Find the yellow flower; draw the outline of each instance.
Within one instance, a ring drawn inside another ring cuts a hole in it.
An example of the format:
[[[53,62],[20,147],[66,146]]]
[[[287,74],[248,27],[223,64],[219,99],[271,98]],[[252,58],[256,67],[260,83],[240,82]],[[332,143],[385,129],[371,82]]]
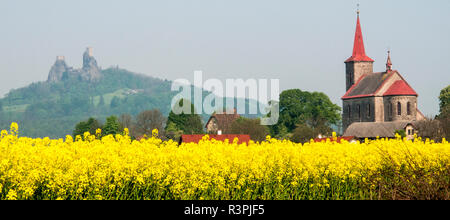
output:
[[[327,198],[324,189],[330,187],[337,190],[343,190],[336,193],[347,198],[360,195],[360,190],[354,190],[355,185],[364,184],[373,188],[382,181],[381,171],[389,158],[393,171],[408,175],[412,171],[420,169],[427,178],[436,175],[445,175],[450,168],[450,145],[444,138],[441,144],[430,141],[422,141],[420,137],[413,141],[408,141],[401,139],[386,139],[368,140],[363,143],[331,142],[296,144],[288,140],[278,140],[267,135],[266,141],[241,144],[210,140],[206,134],[199,143],[183,143],[179,145],[175,140],[164,141],[158,138],[157,129],[152,134],[152,138],[133,142],[127,134],[128,129],[124,129],[123,134],[105,136],[100,139],[88,133],[76,137],[66,136],[65,141],[61,139],[17,137],[18,126],[12,125],[11,133],[2,130],[0,141],[0,190],[7,193],[1,199],[31,199],[35,198],[50,199],[166,199],[270,199],[303,198],[305,187],[309,188],[306,197]],[[412,176],[409,181],[421,180],[422,176]],[[426,182],[433,185],[434,179],[430,178]]]
[[[157,138],[159,134],[158,129],[153,129],[152,132],[152,137]]]
[[[18,135],[19,127],[17,123],[16,122],[12,122],[10,128],[10,132],[13,136],[17,136]]]
[[[17,194],[15,190],[11,189],[11,191],[10,189],[6,197],[7,200],[17,200]]]

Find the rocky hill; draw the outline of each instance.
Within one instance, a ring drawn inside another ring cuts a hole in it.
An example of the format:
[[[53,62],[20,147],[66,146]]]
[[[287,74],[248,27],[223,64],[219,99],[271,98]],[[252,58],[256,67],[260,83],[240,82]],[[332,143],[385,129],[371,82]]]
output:
[[[83,67],[80,69],[74,69],[66,64],[64,56],[57,56],[57,58],[49,73],[47,82],[58,82],[64,80],[68,78],[78,78],[83,81],[92,82],[97,81],[101,78],[102,74],[101,73],[101,69],[98,67],[97,62],[93,56],[93,52],[91,47],[88,47],[83,55]]]
[[[178,92],[171,91],[171,81],[159,79],[145,75],[133,73],[117,67],[113,67],[103,70],[97,66],[97,62],[92,55],[92,49],[88,48],[83,55],[83,68],[75,69],[67,65],[64,57],[58,56],[54,64],[50,69],[47,81],[34,83],[26,87],[12,90],[0,101],[0,129],[8,129],[11,122],[18,122],[20,127],[20,135],[31,137],[43,137],[60,138],[72,133],[75,124],[92,116],[102,120],[111,115],[119,116],[124,113],[135,115],[144,110],[158,108],[166,117],[170,111],[171,100]],[[204,122],[209,116],[203,115]],[[205,97],[209,92],[203,92]]]

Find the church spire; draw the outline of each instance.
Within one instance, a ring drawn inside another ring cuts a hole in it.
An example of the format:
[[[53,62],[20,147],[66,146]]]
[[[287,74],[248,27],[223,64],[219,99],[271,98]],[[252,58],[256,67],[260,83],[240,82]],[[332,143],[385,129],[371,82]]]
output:
[[[351,57],[344,62],[361,61],[374,62],[374,60],[373,60],[365,54],[365,50],[364,46],[362,33],[361,28],[359,15],[360,13],[359,9],[359,5],[358,3],[357,18],[357,22],[355,35],[354,42],[353,52]]]
[[[388,56],[386,66],[386,72],[388,73],[392,71],[392,64],[390,56],[390,50],[388,50]]]

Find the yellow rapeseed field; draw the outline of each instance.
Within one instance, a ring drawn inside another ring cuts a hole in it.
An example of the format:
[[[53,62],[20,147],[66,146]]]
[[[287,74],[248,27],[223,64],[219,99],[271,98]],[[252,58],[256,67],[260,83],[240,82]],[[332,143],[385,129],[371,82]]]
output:
[[[326,142],[299,144],[284,140],[277,140],[269,137],[263,142],[238,145],[236,139],[226,143],[205,138],[198,144],[189,143],[180,145],[172,141],[163,141],[157,137],[157,131],[153,132],[153,137],[141,141],[131,140],[126,129],[122,135],[100,137],[100,130],[95,134],[85,134],[83,138],[68,136],[64,139],[35,138],[18,137],[18,124],[12,123],[10,132],[2,130],[0,140],[0,199],[381,199],[385,199],[383,192],[392,188],[390,184],[397,186],[393,192],[401,198],[417,198],[413,195],[408,197],[411,192],[424,193],[425,198],[432,198],[434,194],[448,200],[450,145],[445,139],[440,144],[418,138],[413,141],[404,140],[400,138],[388,140],[384,139],[373,140],[362,143],[337,143],[330,140]]]

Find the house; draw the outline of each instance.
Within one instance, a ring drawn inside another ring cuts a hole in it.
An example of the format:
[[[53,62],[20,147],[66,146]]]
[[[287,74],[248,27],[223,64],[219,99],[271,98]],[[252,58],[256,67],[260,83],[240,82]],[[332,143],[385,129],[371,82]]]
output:
[[[363,40],[359,15],[359,10],[357,13],[357,22],[352,56],[345,61],[346,69],[346,93],[341,98],[343,102],[343,108],[342,121],[345,136],[355,136],[359,138],[368,137],[393,137],[395,129],[413,129],[406,126],[425,118],[421,112],[417,109],[418,95],[412,87],[407,82],[400,72],[392,69],[392,64],[390,51],[388,51],[386,66],[386,70],[381,72],[373,72],[373,65],[374,61],[366,55]]]
[[[244,143],[248,144],[250,140],[250,136],[248,135],[234,134],[225,134],[219,135],[211,134],[207,136],[209,136],[209,140],[214,139],[220,141],[225,141],[227,138],[230,144],[231,143],[233,142],[235,138],[238,138],[238,144],[240,144]],[[182,135],[180,139],[179,144],[184,143],[197,143],[206,135],[200,134],[196,134],[192,135]]]
[[[212,114],[205,126],[207,134],[226,134],[231,133],[231,126],[233,122],[237,120],[240,116],[237,112],[235,108],[233,112],[233,113],[230,114],[226,112]]]

